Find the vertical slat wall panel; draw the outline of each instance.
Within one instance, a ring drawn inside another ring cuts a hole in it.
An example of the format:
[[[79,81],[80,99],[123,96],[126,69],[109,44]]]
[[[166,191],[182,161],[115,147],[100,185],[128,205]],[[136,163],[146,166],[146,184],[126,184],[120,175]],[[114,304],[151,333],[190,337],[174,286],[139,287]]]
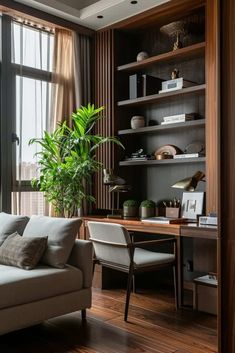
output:
[[[96,133],[106,136],[115,136],[114,110],[115,112],[114,103],[114,34],[112,29],[103,31],[97,32],[95,36],[95,86],[94,93],[96,106],[104,106],[105,108],[103,114],[105,118],[101,120],[98,124]],[[100,209],[111,209],[111,196],[108,191],[108,187],[103,185],[103,175],[101,170],[95,177],[94,189],[94,193],[96,200],[95,208]],[[97,152],[97,160],[103,164],[103,168],[115,168],[115,156],[113,144],[104,144]]]

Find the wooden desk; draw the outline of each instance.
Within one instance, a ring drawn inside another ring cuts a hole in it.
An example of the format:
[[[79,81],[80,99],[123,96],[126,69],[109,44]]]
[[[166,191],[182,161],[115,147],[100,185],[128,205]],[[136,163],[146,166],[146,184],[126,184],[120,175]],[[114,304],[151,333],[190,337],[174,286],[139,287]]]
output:
[[[218,233],[217,228],[213,227],[205,226],[199,226],[195,224],[166,224],[150,223],[142,222],[137,219],[133,220],[117,219],[111,219],[104,216],[84,216],[83,219],[83,224],[81,230],[81,237],[85,239],[89,239],[89,234],[87,224],[88,221],[97,221],[111,223],[115,223],[123,225],[126,229],[130,231],[146,233],[151,234],[168,235],[176,237],[177,255],[177,263],[179,283],[178,293],[179,299],[179,305],[182,306],[183,300],[183,275],[182,256],[183,252],[182,241],[183,237],[187,237],[205,239],[212,239],[216,240],[218,237]]]

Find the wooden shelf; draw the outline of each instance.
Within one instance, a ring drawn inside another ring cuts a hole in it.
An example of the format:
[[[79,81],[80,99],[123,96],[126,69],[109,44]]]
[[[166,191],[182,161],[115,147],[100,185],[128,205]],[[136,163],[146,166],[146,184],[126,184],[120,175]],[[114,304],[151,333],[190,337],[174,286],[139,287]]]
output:
[[[132,134],[136,135],[137,134],[147,134],[145,133],[151,134],[159,132],[162,132],[170,130],[194,127],[198,127],[206,125],[205,124],[205,119],[199,119],[197,120],[189,121],[185,122],[177,123],[166,125],[157,125],[151,126],[135,129],[130,129],[120,130],[118,131],[118,135],[127,135]]]
[[[205,53],[205,42],[201,42],[190,46],[173,51],[162,54],[155,56],[150,57],[142,61],[138,62],[134,62],[123,65],[117,67],[117,71],[137,71],[160,62],[175,61],[180,60],[180,61],[188,59],[195,58]]]
[[[205,157],[200,157],[196,158],[192,158],[176,159],[155,160],[137,161],[123,161],[119,162],[119,166],[135,166],[139,165],[139,166],[143,165],[147,165],[152,166],[159,165],[176,164],[195,163],[204,163],[206,159]]]
[[[206,86],[205,84],[200,84],[202,85],[198,85],[178,90],[172,91],[165,93],[150,95],[134,99],[128,100],[120,101],[116,104],[119,106],[134,106],[143,105],[147,103],[151,104],[169,99],[170,98],[179,98],[184,95],[199,95],[205,92]]]

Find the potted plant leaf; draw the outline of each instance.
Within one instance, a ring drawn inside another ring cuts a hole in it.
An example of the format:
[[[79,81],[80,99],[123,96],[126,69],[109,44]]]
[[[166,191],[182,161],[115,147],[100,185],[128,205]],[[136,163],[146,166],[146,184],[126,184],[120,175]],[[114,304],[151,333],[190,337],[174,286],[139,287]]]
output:
[[[64,216],[71,217],[77,214],[77,210],[82,206],[82,200],[95,201],[94,197],[87,192],[86,184],[91,183],[92,175],[100,169],[102,165],[96,158],[96,151],[102,144],[111,142],[123,147],[119,140],[114,137],[106,137],[94,134],[94,127],[98,120],[103,119],[100,113],[105,107],[95,108],[93,104],[88,104],[87,107],[82,107],[72,114],[72,127],[70,128],[66,122],[59,124],[53,133],[44,132],[43,138],[34,138],[29,141],[29,144],[38,144],[42,147],[37,154],[40,173],[39,178],[31,180],[32,186],[43,192],[45,197],[53,206],[57,214]]]
[[[155,216],[155,202],[151,200],[145,200],[141,202],[140,207],[140,218],[147,218]]]
[[[126,218],[136,217],[137,216],[138,206],[138,202],[136,200],[130,199],[125,201],[124,200],[123,207],[123,217]]]

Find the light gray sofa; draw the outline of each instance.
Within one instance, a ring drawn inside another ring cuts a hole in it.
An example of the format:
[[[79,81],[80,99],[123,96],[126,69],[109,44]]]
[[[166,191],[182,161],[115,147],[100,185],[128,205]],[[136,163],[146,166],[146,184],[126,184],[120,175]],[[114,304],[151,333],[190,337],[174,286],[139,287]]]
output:
[[[47,258],[45,257],[44,263],[39,263],[33,270],[27,270],[16,267],[4,265],[0,265],[0,334],[2,334],[19,329],[40,323],[45,320],[68,313],[80,310],[82,311],[82,318],[85,319],[86,309],[91,307],[92,262],[93,251],[91,242],[74,238],[70,255],[68,260],[64,266],[53,267],[46,264]],[[63,219],[55,219],[47,217],[36,217],[29,221],[26,217],[8,215],[4,213],[0,213],[0,241],[7,238],[13,231],[17,231],[21,236],[30,236],[49,235],[48,240],[48,248],[51,252],[50,256],[56,256],[56,250],[61,251],[61,256],[64,246],[63,241],[67,241],[68,233],[71,224],[79,229],[80,221],[71,221]],[[62,229],[65,224],[65,231],[63,234],[63,239],[55,239],[57,235],[55,234],[56,228]],[[38,224],[41,224],[42,233]]]

